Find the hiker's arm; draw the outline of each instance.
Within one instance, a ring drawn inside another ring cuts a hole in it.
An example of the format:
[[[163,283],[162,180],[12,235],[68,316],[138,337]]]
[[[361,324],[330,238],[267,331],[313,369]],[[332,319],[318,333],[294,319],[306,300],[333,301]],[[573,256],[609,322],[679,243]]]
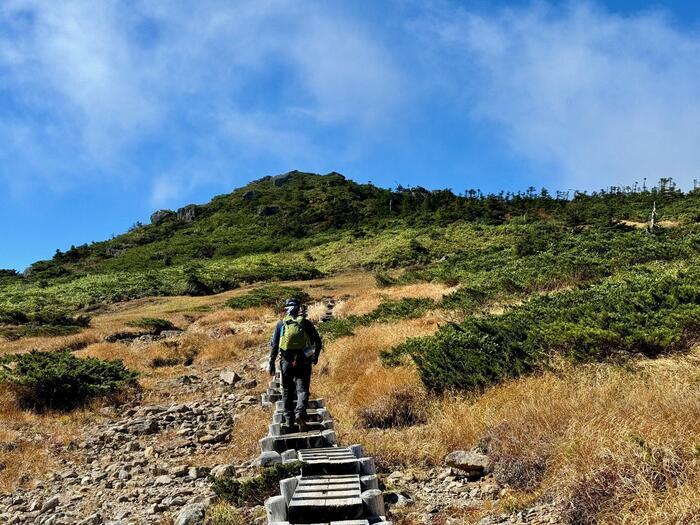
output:
[[[271,347],[269,365],[269,369],[272,374],[275,370],[275,362],[279,351],[280,335],[282,323],[280,320],[275,327],[272,338],[271,343]]]
[[[314,347],[315,352],[313,360],[314,364],[317,363],[323,345],[322,340],[316,328],[313,323],[307,320],[307,333]]]

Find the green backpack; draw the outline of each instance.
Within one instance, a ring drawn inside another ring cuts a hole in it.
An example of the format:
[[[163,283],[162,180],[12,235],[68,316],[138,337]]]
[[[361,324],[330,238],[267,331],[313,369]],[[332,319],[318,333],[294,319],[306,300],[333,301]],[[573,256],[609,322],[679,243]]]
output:
[[[283,320],[283,324],[279,347],[283,350],[303,350],[307,345],[308,339],[303,327],[304,317],[302,316],[295,317],[287,316]]]

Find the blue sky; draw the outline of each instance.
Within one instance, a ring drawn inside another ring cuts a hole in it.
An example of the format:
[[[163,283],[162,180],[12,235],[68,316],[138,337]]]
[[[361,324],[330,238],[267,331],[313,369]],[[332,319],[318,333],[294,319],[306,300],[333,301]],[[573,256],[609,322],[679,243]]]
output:
[[[319,172],[339,171],[351,178],[385,186],[420,185],[431,188],[515,190],[530,186],[587,190],[672,175],[684,188],[700,177],[700,10],[693,2],[610,1],[606,2],[456,1],[254,1],[203,0],[196,2],[1,0],[0,11],[0,267],[21,269],[56,250],[121,233],[137,220],[146,222],[152,210],[205,201],[261,176],[296,169]]]

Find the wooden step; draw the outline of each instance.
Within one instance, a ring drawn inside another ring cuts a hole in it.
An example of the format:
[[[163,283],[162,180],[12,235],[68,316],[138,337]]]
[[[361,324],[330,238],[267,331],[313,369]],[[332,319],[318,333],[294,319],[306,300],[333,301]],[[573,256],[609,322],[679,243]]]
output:
[[[361,466],[358,459],[349,448],[329,447],[330,448],[303,449],[298,451],[299,460],[305,464],[302,467],[302,477],[310,476],[350,474],[361,474]]]
[[[263,452],[268,451],[275,451],[281,453],[290,449],[298,450],[300,449],[325,448],[334,445],[334,442],[329,442],[326,436],[322,432],[316,431],[311,431],[307,432],[300,432],[276,436],[267,436],[261,440],[261,447]]]
[[[361,495],[359,475],[341,475],[339,476],[314,476],[301,478],[289,504],[288,511],[288,517],[290,524],[312,524],[325,523],[344,520],[357,520],[362,518],[363,512],[363,505]]]

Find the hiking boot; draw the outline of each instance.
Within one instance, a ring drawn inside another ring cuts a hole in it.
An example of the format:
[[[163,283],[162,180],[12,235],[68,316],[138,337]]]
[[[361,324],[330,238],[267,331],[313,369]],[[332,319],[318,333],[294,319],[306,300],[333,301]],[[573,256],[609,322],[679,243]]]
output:
[[[307,425],[305,419],[302,414],[297,414],[296,417],[296,424],[298,427],[300,432],[304,432],[307,431]]]

